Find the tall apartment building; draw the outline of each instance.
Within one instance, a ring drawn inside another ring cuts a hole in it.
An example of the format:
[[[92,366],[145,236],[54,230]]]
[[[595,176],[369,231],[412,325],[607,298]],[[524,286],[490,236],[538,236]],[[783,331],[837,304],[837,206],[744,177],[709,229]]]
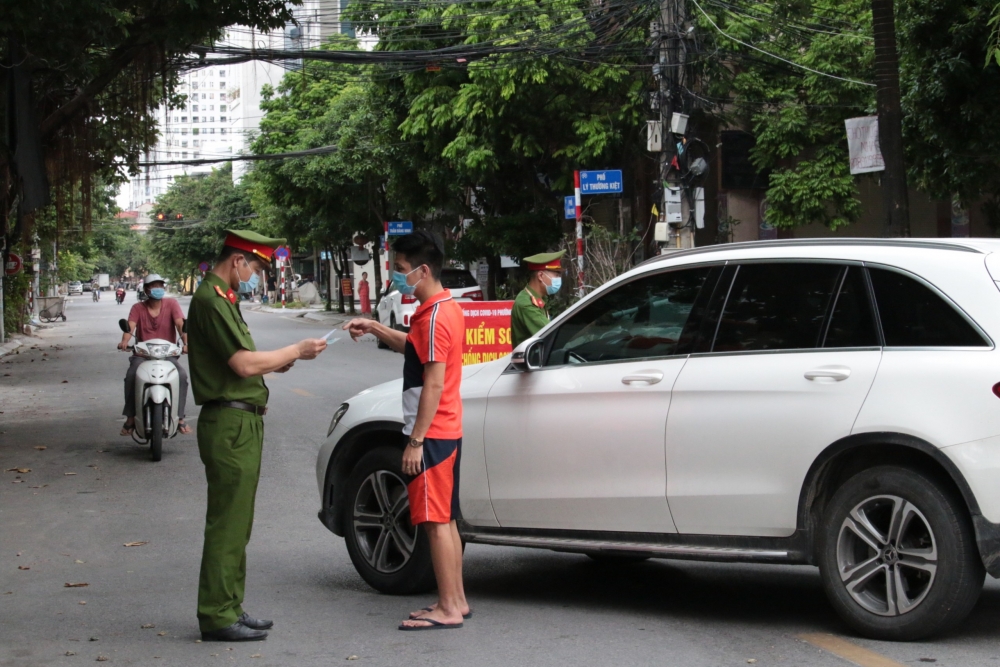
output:
[[[258,131],[262,113],[260,109],[262,87],[267,84],[277,88],[286,72],[301,67],[301,61],[268,62],[251,61],[235,65],[205,67],[183,75],[178,93],[187,96],[185,106],[177,109],[158,108],[156,114],[160,134],[158,143],[144,156],[144,162],[163,162],[202,159],[221,160],[217,163],[198,165],[156,165],[142,168],[141,173],[122,186],[118,198],[119,207],[135,211],[164,193],[178,176],[208,173],[229,157],[247,152]],[[292,8],[297,22],[266,35],[241,26],[229,27],[221,44],[247,48],[305,50],[317,47],[335,33],[353,34],[351,26],[340,19],[348,0],[304,0],[303,4]],[[247,171],[247,162],[233,162],[234,181],[238,181]]]

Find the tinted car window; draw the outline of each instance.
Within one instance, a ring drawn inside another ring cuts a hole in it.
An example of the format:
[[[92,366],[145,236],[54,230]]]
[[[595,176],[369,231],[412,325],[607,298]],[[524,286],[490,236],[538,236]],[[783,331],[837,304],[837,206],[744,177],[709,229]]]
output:
[[[741,264],[732,285],[721,318],[713,349],[718,352],[800,349],[814,348],[819,346],[825,320],[832,298],[838,287],[843,266],[819,263]]]
[[[880,345],[877,331],[864,277],[864,270],[860,267],[849,267],[836,300],[828,328],[824,348],[867,347]]]
[[[557,332],[547,364],[552,365],[635,359],[668,356],[676,353],[678,343],[699,292],[705,283],[710,269],[701,268],[664,273],[636,280],[615,289],[572,316]]]
[[[443,269],[441,279],[442,286],[448,289],[460,289],[473,287],[477,287],[478,283],[468,270]]]
[[[981,347],[989,345],[968,321],[951,305],[922,283],[898,272],[881,269],[869,269],[886,346],[895,347]]]

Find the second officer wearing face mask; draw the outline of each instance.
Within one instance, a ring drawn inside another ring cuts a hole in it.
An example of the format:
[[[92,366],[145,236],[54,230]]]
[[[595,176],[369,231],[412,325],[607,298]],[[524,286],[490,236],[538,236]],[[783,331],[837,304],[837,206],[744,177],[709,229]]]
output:
[[[183,341],[183,353],[187,354],[187,335],[183,333],[184,315],[176,299],[166,297],[165,280],[157,274],[149,274],[144,281],[144,290],[149,298],[134,305],[129,313],[128,320],[130,331],[124,334],[118,346],[120,350],[127,351],[130,339],[134,337],[137,342],[159,339],[174,341],[179,335]],[[125,380],[125,407],[123,413],[126,417],[126,421],[121,431],[122,436],[129,436],[135,428],[135,379],[138,367],[146,358],[133,354]],[[191,433],[191,428],[184,422],[188,385],[188,375],[178,358],[168,358],[178,370],[179,378],[178,417],[178,429],[181,434]]]
[[[561,286],[561,259],[564,255],[565,251],[546,253],[540,253],[523,259],[523,265],[531,272],[529,282],[523,291],[516,297],[511,315],[511,337],[513,346],[517,347],[521,343],[534,335],[550,321],[546,300],[557,293]]]

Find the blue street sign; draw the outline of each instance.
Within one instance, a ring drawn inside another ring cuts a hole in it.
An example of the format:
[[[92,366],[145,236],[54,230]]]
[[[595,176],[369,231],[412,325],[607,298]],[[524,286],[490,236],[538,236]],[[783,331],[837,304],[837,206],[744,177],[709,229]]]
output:
[[[564,203],[564,217],[567,219],[575,219],[576,215],[575,196],[571,195],[569,196],[565,196]]]
[[[399,236],[413,233],[413,221],[389,221],[388,226],[388,235],[393,236]]]
[[[623,192],[622,170],[603,170],[601,171],[580,171],[580,178],[581,194],[585,195],[619,193]]]
[[[286,246],[282,246],[275,249],[274,256],[281,259],[287,259],[290,254],[289,250]]]

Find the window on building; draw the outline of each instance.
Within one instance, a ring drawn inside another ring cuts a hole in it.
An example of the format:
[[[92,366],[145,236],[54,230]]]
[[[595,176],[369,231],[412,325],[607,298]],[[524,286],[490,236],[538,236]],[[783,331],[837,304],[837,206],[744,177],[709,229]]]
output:
[[[227,118],[226,116],[220,116],[220,122],[226,122]]]
[[[206,93],[202,93],[201,95],[201,99],[203,100],[207,99],[207,97]]]
[[[183,152],[182,153],[182,158],[185,159],[188,157],[188,153],[185,151]],[[186,141],[185,144],[186,146]]]
[[[181,145],[182,147],[186,147],[188,146],[188,142],[186,140],[182,140]],[[185,154],[186,156],[186,153]]]
[[[219,96],[220,101],[224,101],[228,98],[227,97],[226,93],[220,93]]]
[[[208,132],[210,133],[208,134],[215,134],[215,128],[209,128]]]
[[[192,85],[192,89],[193,89],[197,90],[199,86],[197,81],[193,81],[191,85]]]
[[[227,105],[220,105],[219,111],[223,112],[227,111]]]
[[[209,99],[215,99],[215,95],[214,93],[210,93],[209,95]]]
[[[172,175],[168,175],[167,177],[167,181],[170,182],[172,182],[174,178]]]
[[[224,135],[227,134],[227,128],[220,128],[220,134]]]
[[[198,152],[193,152],[193,158],[196,159],[199,157],[200,153]]]
[[[181,122],[187,122],[187,116],[181,116]]]
[[[181,130],[181,134],[183,135],[187,135],[188,133],[188,128],[182,128]]]
[[[225,82],[220,82],[219,85],[220,88],[226,88],[226,86]]]
[[[193,140],[192,144],[194,148],[195,147],[199,147],[200,145],[199,140]]]
[[[197,116],[193,116],[192,118],[192,122],[194,123],[198,123],[199,121],[199,117]],[[197,128],[195,128],[195,133],[197,130]]]
[[[196,112],[199,110],[198,105],[193,105],[193,111]]]
[[[221,77],[225,77],[226,75],[226,69],[225,71],[224,69],[219,71],[219,76]]]
[[[214,116],[210,116],[208,119],[208,122],[215,122],[215,118]]]

